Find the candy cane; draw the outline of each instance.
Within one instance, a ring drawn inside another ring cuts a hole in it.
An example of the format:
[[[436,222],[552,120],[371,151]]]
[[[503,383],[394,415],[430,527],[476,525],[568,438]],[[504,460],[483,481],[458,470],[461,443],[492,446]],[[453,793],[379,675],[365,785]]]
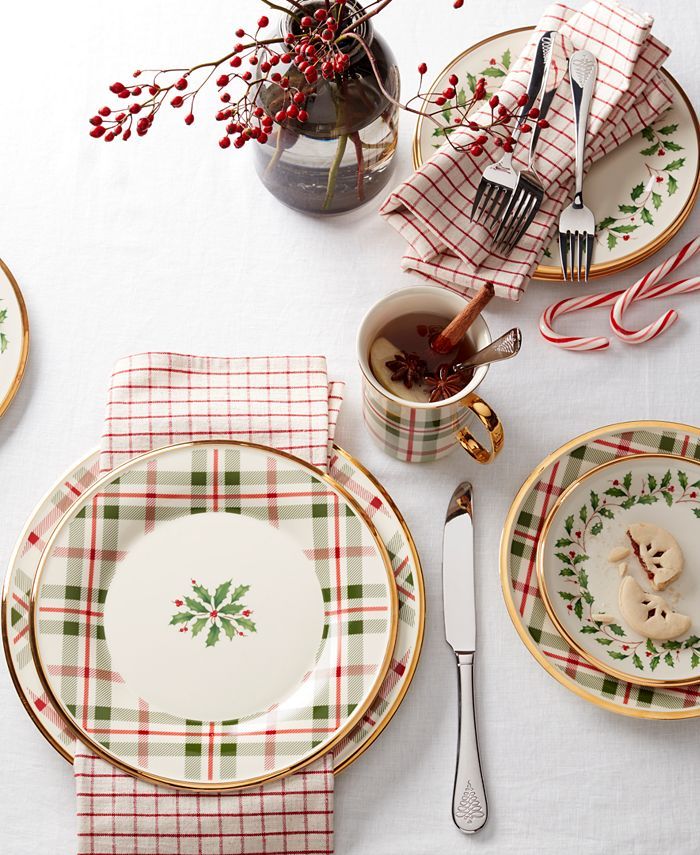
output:
[[[666,285],[662,291],[657,292],[655,288],[667,275],[695,256],[700,249],[700,237],[696,237],[680,250],[639,280],[619,297],[611,310],[610,321],[613,331],[623,341],[629,344],[640,344],[655,338],[673,325],[678,318],[678,313],[672,308],[654,322],[639,330],[632,330],[623,326],[623,315],[632,303],[641,299],[645,299],[651,290],[655,290],[655,297],[667,294],[687,293],[697,289],[698,277],[684,280]]]
[[[539,326],[542,336],[551,343],[563,349],[577,351],[597,351],[607,349],[610,345],[610,340],[602,336],[594,337],[563,336],[553,329],[553,322],[560,316],[577,311],[600,307],[613,306],[629,291],[620,289],[619,291],[569,298],[548,307],[541,316]],[[637,300],[645,300],[658,298],[664,296],[688,293],[700,289],[700,275],[673,283],[662,283],[652,286],[644,293],[638,295]],[[655,329],[643,340],[650,340],[670,325],[662,326],[665,316],[655,324],[649,326]],[[660,324],[662,325],[660,331],[655,328]]]

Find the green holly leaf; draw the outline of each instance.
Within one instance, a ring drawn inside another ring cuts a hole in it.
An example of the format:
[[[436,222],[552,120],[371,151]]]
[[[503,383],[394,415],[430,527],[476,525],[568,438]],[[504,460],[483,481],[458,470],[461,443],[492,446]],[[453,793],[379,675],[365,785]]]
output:
[[[613,486],[609,488],[605,491],[605,494],[612,497],[623,497],[627,495],[625,491],[618,487]]]
[[[588,588],[589,580],[586,571],[582,569],[579,573],[578,578],[579,584],[581,588]]]
[[[562,552],[559,552],[555,554],[556,559],[557,558],[567,565],[571,565],[572,563],[571,558],[567,554]]]
[[[672,480],[672,474],[670,470],[667,470],[662,479],[660,485],[662,489],[668,487]]]
[[[8,310],[6,309],[0,309],[0,324],[4,323],[7,319],[8,315]]]
[[[623,485],[625,489],[625,490],[629,491],[630,488],[632,483],[632,474],[633,473],[629,472],[624,476],[623,481]]]
[[[205,647],[211,647],[215,646],[219,639],[220,635],[220,626],[216,623],[212,623],[208,634],[206,640]]]
[[[193,592],[205,603],[212,606],[212,601],[211,596],[209,592],[204,586],[200,585],[193,585]]]
[[[511,50],[508,48],[502,55],[501,59],[501,63],[505,69],[509,69],[511,61]]]
[[[640,670],[644,670],[644,667],[641,659],[640,658],[636,652],[633,656],[633,661],[634,667]]]
[[[632,190],[630,194],[633,201],[635,201],[641,197],[644,193],[645,187],[644,183],[638,183]]]
[[[230,598],[230,602],[234,602],[238,600],[250,589],[250,585],[240,585],[232,593]]]
[[[640,227],[636,225],[627,224],[614,227],[612,231],[618,234],[630,234]]]
[[[599,637],[595,640],[600,644],[605,646],[609,646],[613,643],[611,639],[604,637]]]
[[[586,603],[590,604],[588,605],[593,605],[594,601],[594,599],[592,595],[589,591],[585,590],[582,591],[582,596]]]
[[[627,510],[634,506],[637,500],[635,496],[631,496],[623,502],[621,504],[621,508]]]
[[[653,657],[650,661],[650,667],[651,671],[655,670],[659,664],[660,660],[660,656],[658,655]]]
[[[663,201],[661,195],[655,192],[652,192],[652,202],[655,209],[658,210],[661,206]]]
[[[579,519],[584,523],[587,521],[588,517],[588,512],[587,505],[586,507],[585,505],[581,507],[579,514]]]
[[[239,626],[251,632],[256,632],[256,626],[255,622],[247,618],[243,617],[239,617],[235,619],[235,620]]]
[[[211,607],[206,605],[195,599],[190,597],[184,597],[184,601],[187,606],[192,612],[196,613],[209,612]]]
[[[684,646],[681,642],[673,640],[674,641],[667,641],[661,644],[661,647],[666,650],[676,650],[680,649]]]
[[[687,638],[683,644],[683,646],[687,649],[694,647],[700,641],[700,637],[696,635],[692,635]]]
[[[609,232],[607,236],[607,246],[610,251],[617,245],[618,240],[616,236],[613,232]]]
[[[446,106],[446,108],[442,110],[442,116],[446,124],[450,124],[451,122],[452,112],[450,108]]]
[[[648,482],[649,488],[652,492],[653,491],[655,490],[658,484],[657,480],[654,476],[650,474],[648,477]]]
[[[641,212],[641,218],[644,223],[651,225],[653,225],[654,221],[651,213],[648,208],[644,207]]]
[[[574,612],[580,621],[582,617],[583,608],[581,598],[574,603]]]
[[[172,616],[170,621],[170,625],[175,625],[187,623],[195,617],[195,615],[189,612],[179,612]]]
[[[219,608],[219,614],[228,615],[235,615],[240,613],[244,609],[244,605],[240,603],[229,603]]]
[[[694,515],[699,518],[700,518],[700,509],[696,508],[694,508],[693,511]]]
[[[642,137],[649,141],[653,141],[655,137],[655,133],[652,127],[645,127],[641,132]]]
[[[574,566],[589,560],[589,556],[581,553],[581,554],[576,555],[573,561]]]
[[[591,528],[590,532],[593,537],[598,536],[602,532],[603,528],[603,524],[600,522],[596,522]]]
[[[481,72],[482,76],[486,77],[497,78],[505,77],[507,73],[500,68],[496,66],[489,66]]]
[[[571,577],[575,575],[575,573],[571,568],[567,567],[562,567],[559,572],[559,575],[563,577]]]
[[[441,137],[446,135],[452,129],[446,129],[439,127],[433,128],[432,137]]]
[[[679,126],[678,124],[671,124],[673,125],[668,125],[661,128],[656,131],[660,134],[666,136],[670,135],[676,132]]]
[[[467,83],[471,93],[474,93],[477,84],[477,80],[476,76],[468,72],[466,75]]]
[[[664,657],[664,662],[670,667],[675,667],[675,665],[673,657],[671,653],[669,651]]]
[[[608,506],[604,506],[599,509],[598,513],[603,517],[610,519],[614,519],[614,513]]]
[[[612,658],[618,660],[624,660],[628,658],[630,654],[624,654],[620,652],[616,651],[608,651],[608,655]]]
[[[691,668],[696,668],[700,662],[700,657],[696,651],[693,651],[692,655],[691,656]]]
[[[612,225],[616,222],[616,218],[612,217],[606,217],[598,223],[597,230],[600,231],[606,229]],[[636,212],[636,207],[634,209]]]
[[[587,634],[595,634],[600,630],[595,626],[585,626],[580,629],[580,633]]]
[[[673,504],[673,495],[668,491],[663,491],[662,494],[668,506],[671,507]]]
[[[609,630],[619,637],[625,637],[625,632],[623,628],[615,623],[612,623],[608,625]]]
[[[232,584],[232,579],[219,585],[216,589],[214,597],[214,607],[217,608],[223,603],[230,589]]]
[[[654,495],[646,494],[638,497],[638,504],[645,505],[655,504],[658,500],[658,496]]]
[[[209,617],[204,617],[196,620],[192,626],[192,637],[194,637],[202,631],[209,621]]]
[[[686,158],[680,158],[671,162],[664,167],[663,166],[664,171],[669,172],[676,171],[680,169],[684,166]]]
[[[573,529],[574,522],[574,518],[572,514],[566,518],[565,523],[565,530],[570,536]]]
[[[680,485],[683,489],[683,490],[687,489],[688,485],[688,475],[684,472],[679,470],[677,473],[678,480]]]
[[[221,626],[229,639],[231,640],[237,635],[237,631],[234,625],[230,620],[226,619],[222,619]]]
[[[564,538],[560,538],[555,542],[555,547],[559,548],[563,548],[572,545],[573,541],[570,539]]]
[[[666,150],[677,152],[683,150],[684,148],[683,146],[673,141],[668,140],[664,142],[664,146]]]
[[[654,155],[659,149],[661,144],[658,141],[652,145],[640,151],[640,155],[647,157]]]
[[[457,102],[458,106],[464,108],[467,104],[469,99],[464,88],[460,88],[457,94]]]
[[[0,332],[0,354],[4,353],[7,349],[9,345],[9,340],[5,333]]]
[[[654,653],[658,653],[658,651],[654,645],[653,640],[649,638],[647,638],[646,643],[646,650],[651,653],[656,654]]]
[[[694,488],[700,488],[700,480],[695,482],[691,485]]]
[[[617,206],[620,212],[628,214],[635,214],[638,210],[638,206],[634,205],[622,204]]]
[[[572,593],[567,591],[559,591],[558,593],[563,600],[568,601],[566,602],[573,601],[575,598],[575,594]]]
[[[594,511],[596,510],[600,502],[598,494],[591,490],[590,497],[590,502],[591,506]]]
[[[678,183],[677,179],[673,176],[669,174],[667,181],[667,192],[668,196],[674,195],[678,189]]]

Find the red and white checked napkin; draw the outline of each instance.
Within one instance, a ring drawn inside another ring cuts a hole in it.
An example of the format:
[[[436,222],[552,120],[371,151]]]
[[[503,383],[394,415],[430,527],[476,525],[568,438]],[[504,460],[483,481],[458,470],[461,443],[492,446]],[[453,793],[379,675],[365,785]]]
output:
[[[447,143],[389,196],[381,208],[382,215],[403,235],[409,245],[401,263],[404,269],[463,293],[492,281],[498,296],[519,301],[535,267],[554,233],[560,212],[571,196],[574,163],[573,114],[567,81],[556,93],[547,118],[551,126],[542,132],[537,152],[537,167],[546,187],[545,199],[530,228],[517,247],[508,256],[492,251],[489,234],[483,226],[472,222],[469,215],[483,168],[498,157],[498,149],[491,147],[488,156],[473,157],[469,152],[457,152]],[[656,120],[672,103],[672,94],[659,70],[669,55],[669,49],[650,34],[654,18],[629,9],[612,0],[591,0],[578,12],[560,3],[549,6],[521,55],[513,65],[498,96],[511,107],[526,90],[532,59],[542,32],[557,29],[575,50],[588,49],[598,58],[598,78],[591,109],[587,147],[588,166]],[[524,135],[516,151],[516,163],[525,168],[529,141]],[[460,143],[477,135],[465,128],[452,136]],[[486,105],[473,115],[477,124],[491,116]]]
[[[215,358],[168,353],[144,353],[118,360],[112,376],[100,460],[102,471],[108,471],[136,455],[158,447],[196,439],[234,439],[270,445],[303,458],[325,470],[342,400],[343,383],[329,381],[324,357]],[[333,759],[331,753],[291,777],[228,794],[195,794],[152,785],[126,774],[79,745],[75,760],[79,855],[231,855],[261,853],[268,855],[330,855],[333,851]]]

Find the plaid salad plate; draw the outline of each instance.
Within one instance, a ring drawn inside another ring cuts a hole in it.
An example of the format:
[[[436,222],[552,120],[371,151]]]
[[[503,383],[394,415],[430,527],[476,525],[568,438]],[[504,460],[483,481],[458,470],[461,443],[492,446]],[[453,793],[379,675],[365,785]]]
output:
[[[425,596],[422,570],[419,557],[406,523],[388,493],[359,462],[338,446],[334,446],[328,461],[328,473],[351,494],[374,524],[390,555],[397,587],[399,610],[398,632],[390,667],[375,699],[359,723],[333,750],[335,773],[347,767],[371,745],[390,721],[406,694],[418,663],[423,639],[425,615]],[[32,587],[42,552],[54,528],[70,507],[99,477],[99,451],[95,450],[65,473],[53,486],[28,519],[19,537],[7,571],[3,590],[2,631],[6,660],[18,694],[28,713],[44,737],[68,762],[73,762],[77,746],[74,735],[43,689],[31,652],[29,637],[29,601]]]
[[[635,421],[603,427],[573,439],[547,457],[529,476],[517,494],[508,513],[501,538],[500,557],[501,582],[506,605],[517,632],[528,649],[546,671],[569,690],[598,706],[620,714],[642,718],[684,718],[700,716],[700,689],[698,685],[674,686],[656,686],[640,685],[606,674],[577,652],[562,636],[550,618],[544,604],[536,569],[538,549],[551,510],[568,487],[587,473],[605,464],[642,454],[673,455],[688,461],[688,467],[700,460],[700,428],[660,421]]]
[[[199,790],[237,788],[292,773],[335,746],[355,728],[374,700],[390,666],[397,630],[396,589],[391,559],[372,522],[345,488],[303,461],[262,446],[210,440],[167,447],[136,458],[88,487],[58,522],[42,553],[31,592],[29,634],[44,692],[77,737],[105,759],[146,781]]]

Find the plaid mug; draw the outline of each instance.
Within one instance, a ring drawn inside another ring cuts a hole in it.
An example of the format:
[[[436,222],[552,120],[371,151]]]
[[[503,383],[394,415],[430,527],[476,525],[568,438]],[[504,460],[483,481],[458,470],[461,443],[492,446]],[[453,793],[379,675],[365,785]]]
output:
[[[407,401],[386,390],[373,375],[369,362],[370,347],[388,322],[403,315],[418,313],[433,314],[453,318],[464,306],[464,298],[441,287],[421,285],[405,288],[387,295],[372,307],[361,322],[357,339],[358,362],[363,376],[363,417],[369,432],[387,453],[405,462],[427,462],[443,457],[460,445],[479,463],[490,463],[500,451],[504,442],[503,426],[493,410],[474,392],[488,373],[488,366],[478,368],[469,384],[458,394],[446,400],[433,403]],[[466,334],[474,350],[479,350],[491,342],[490,330],[480,315]],[[489,439],[490,449],[483,446],[469,430],[476,420],[481,423]]]

